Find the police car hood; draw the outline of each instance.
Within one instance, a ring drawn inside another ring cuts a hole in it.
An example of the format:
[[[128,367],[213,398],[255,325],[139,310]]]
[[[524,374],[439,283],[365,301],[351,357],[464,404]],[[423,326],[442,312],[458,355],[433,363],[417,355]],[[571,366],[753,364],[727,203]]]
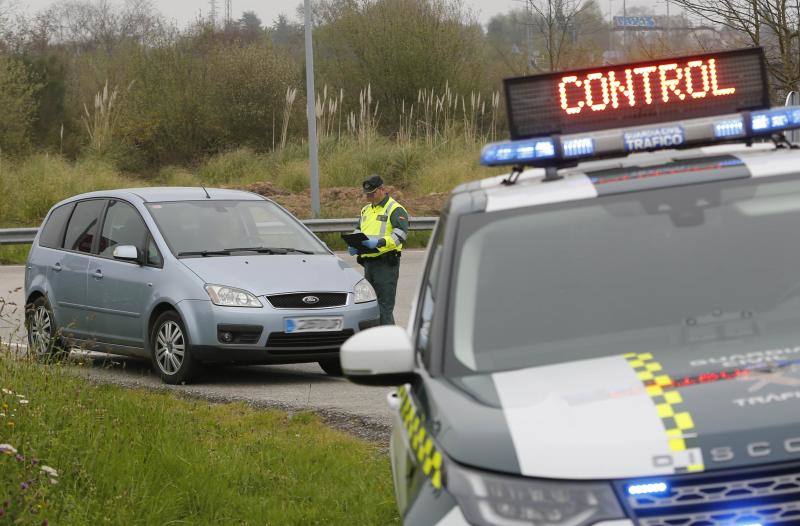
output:
[[[207,283],[225,285],[246,290],[258,296],[280,293],[299,292],[351,292],[362,276],[337,256],[330,254],[299,254],[267,255],[249,254],[251,255],[195,258],[183,258],[179,260]]]
[[[434,387],[435,417],[440,422],[439,443],[450,457],[467,465],[535,477],[575,479],[607,479],[655,476],[757,465],[788,460],[800,460],[800,346],[734,353],[717,346],[692,354],[683,351],[646,352],[457,378]]]

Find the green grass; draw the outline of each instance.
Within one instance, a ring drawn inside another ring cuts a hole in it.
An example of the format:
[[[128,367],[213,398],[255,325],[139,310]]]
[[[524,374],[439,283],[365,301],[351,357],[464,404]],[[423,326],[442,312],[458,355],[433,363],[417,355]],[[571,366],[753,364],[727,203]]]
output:
[[[113,524],[190,524],[194,525],[243,524],[347,524],[380,525],[397,523],[388,458],[373,445],[328,428],[313,414],[257,410],[240,403],[220,404],[182,399],[173,392],[154,392],[87,383],[61,365],[43,365],[9,358],[5,352],[0,357],[0,444],[11,444],[20,456],[0,453],[0,502],[7,501],[1,523],[42,524],[43,519],[58,525]],[[39,470],[43,464],[58,470],[55,484]]]
[[[289,145],[284,151],[260,153],[244,148],[220,154],[195,167],[165,166],[155,174],[124,174],[115,168],[112,162],[101,158],[87,157],[74,162],[49,154],[38,154],[19,160],[0,158],[0,227],[33,226],[38,224],[51,206],[60,200],[83,192],[113,188],[160,185],[177,186],[191,185],[226,186],[244,185],[255,182],[271,182],[291,192],[299,192],[308,190],[308,155],[306,146]],[[320,182],[322,187],[346,186],[358,187],[363,179],[371,173],[380,173],[388,184],[399,187],[409,195],[426,195],[433,192],[445,192],[462,182],[495,175],[498,171],[478,167],[479,145],[443,144],[431,147],[420,141],[401,146],[386,138],[379,137],[368,147],[362,146],[352,139],[326,140],[320,145]],[[328,217],[337,210],[336,203],[329,203],[323,213]]]
[[[0,227],[25,227],[38,226],[50,207],[58,201],[77,194],[90,191],[124,187],[143,184],[129,177],[123,176],[109,163],[98,159],[86,158],[75,163],[71,163],[59,157],[45,154],[37,154],[23,160],[14,162],[4,159],[0,160],[0,204]]]
[[[51,206],[62,199],[84,192],[114,188],[160,185],[171,186],[234,186],[267,181],[291,192],[308,191],[308,171],[307,148],[291,144],[284,151],[264,154],[243,148],[215,156],[195,169],[177,166],[165,166],[155,175],[134,175],[121,173],[109,162],[95,158],[86,158],[73,163],[57,156],[39,154],[20,160],[0,159],[0,195],[11,197],[0,199],[0,228],[38,226]],[[373,172],[381,173],[387,183],[404,189],[407,195],[425,195],[435,192],[445,192],[461,182],[495,174],[477,165],[478,148],[460,145],[431,148],[420,142],[402,147],[380,136],[368,149],[349,139],[324,141],[320,149],[321,187],[347,186],[358,187],[366,175]],[[362,203],[323,202],[322,217],[340,217],[353,216]],[[29,246],[0,246],[0,264],[24,264]],[[406,248],[425,248],[430,232],[412,232]],[[338,234],[322,234],[321,238],[334,250],[347,249]]]
[[[0,265],[21,265],[25,263],[31,245],[0,245]]]

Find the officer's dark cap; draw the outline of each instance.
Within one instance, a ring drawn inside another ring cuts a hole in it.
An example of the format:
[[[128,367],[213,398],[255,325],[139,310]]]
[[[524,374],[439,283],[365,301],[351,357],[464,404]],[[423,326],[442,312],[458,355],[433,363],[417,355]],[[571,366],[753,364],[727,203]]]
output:
[[[382,187],[384,183],[382,179],[379,175],[372,175],[364,181],[363,181],[362,185],[364,193],[370,193]]]

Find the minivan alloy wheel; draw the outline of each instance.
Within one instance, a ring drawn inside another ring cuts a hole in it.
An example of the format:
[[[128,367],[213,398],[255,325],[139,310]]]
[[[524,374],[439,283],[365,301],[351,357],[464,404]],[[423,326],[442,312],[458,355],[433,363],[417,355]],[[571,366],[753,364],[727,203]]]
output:
[[[156,337],[155,354],[157,363],[162,372],[169,375],[173,375],[177,373],[183,362],[185,354],[185,340],[183,332],[180,326],[175,322],[170,320],[162,324],[159,329]]]
[[[30,319],[29,328],[30,343],[36,356],[42,357],[48,353],[52,340],[52,321],[49,313],[47,309],[44,305],[37,305]]]

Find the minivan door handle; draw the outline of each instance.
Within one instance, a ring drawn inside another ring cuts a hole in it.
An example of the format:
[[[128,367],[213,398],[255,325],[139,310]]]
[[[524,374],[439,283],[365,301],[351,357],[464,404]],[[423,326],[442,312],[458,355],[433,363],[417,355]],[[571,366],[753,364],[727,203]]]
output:
[[[53,265],[53,270],[57,272],[59,272],[62,270],[62,266],[60,262],[58,262]]]
[[[96,269],[93,275],[95,279],[99,279],[98,280],[103,278],[103,273],[101,269]]]

